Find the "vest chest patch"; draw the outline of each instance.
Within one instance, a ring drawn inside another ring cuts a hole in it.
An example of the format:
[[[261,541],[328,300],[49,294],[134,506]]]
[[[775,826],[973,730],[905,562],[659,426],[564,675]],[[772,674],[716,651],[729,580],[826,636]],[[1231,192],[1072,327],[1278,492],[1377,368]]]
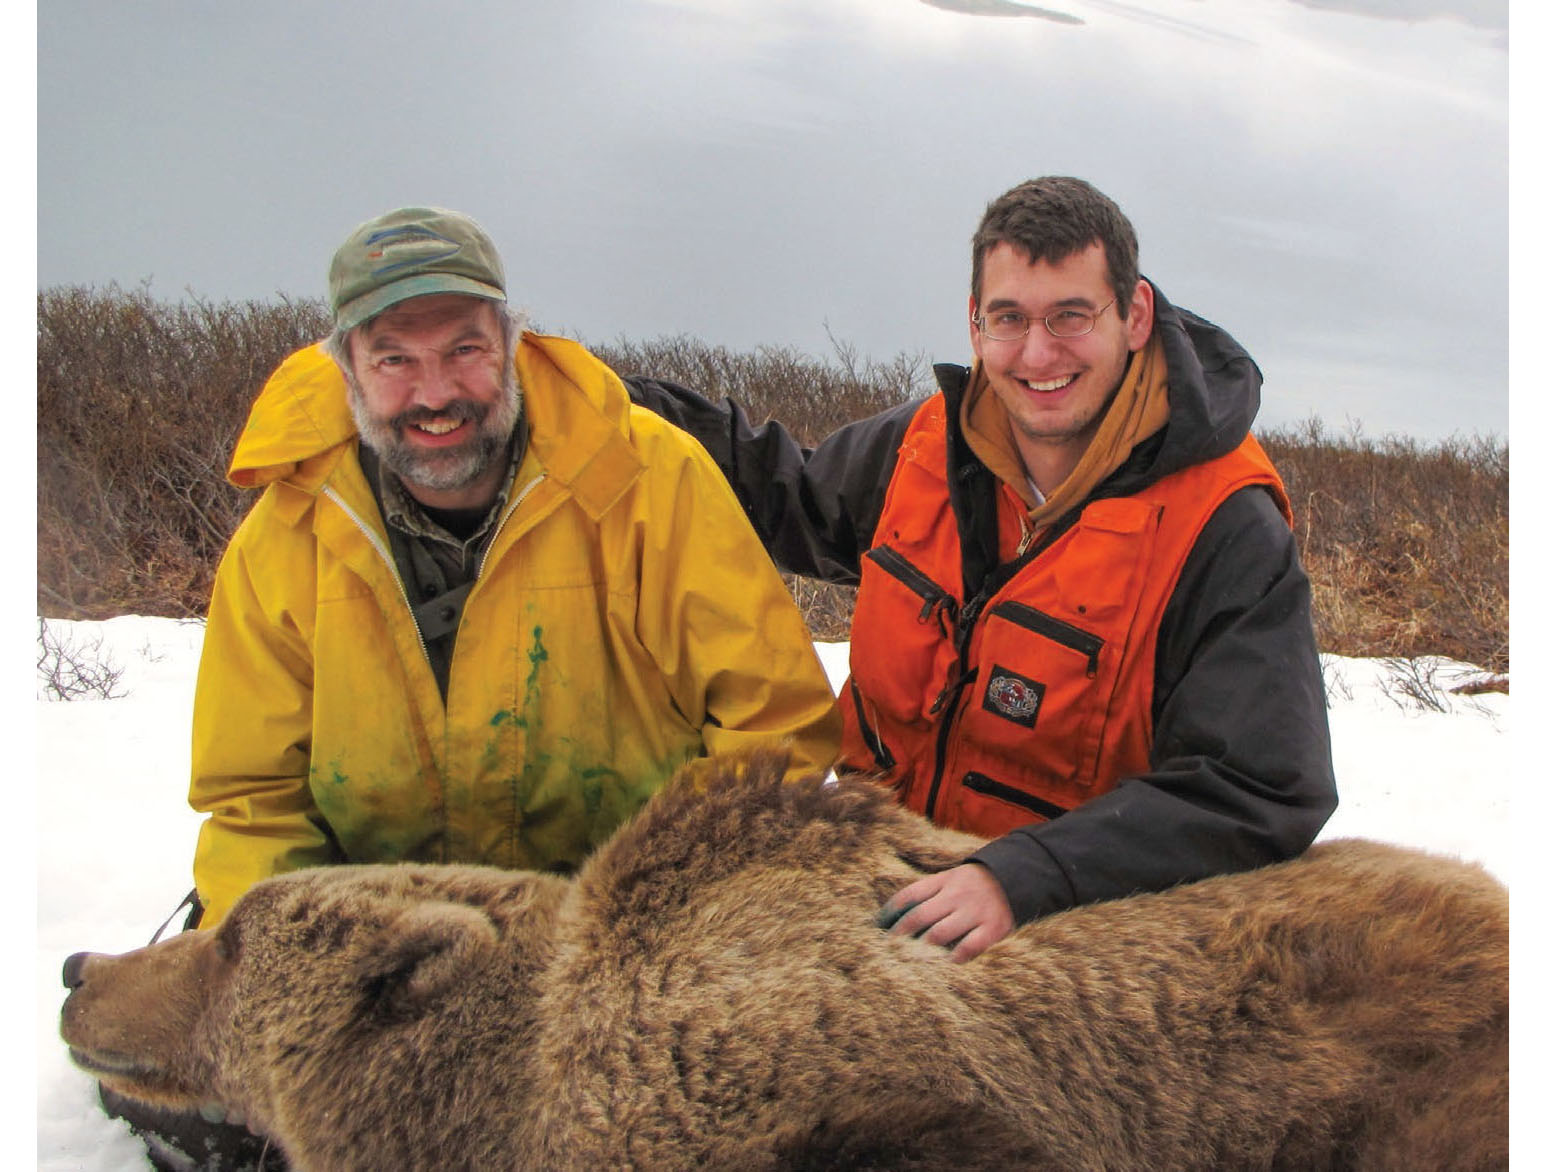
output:
[[[1034,728],[1045,691],[1045,685],[995,664],[992,670],[981,704],[985,710],[1026,728]]]

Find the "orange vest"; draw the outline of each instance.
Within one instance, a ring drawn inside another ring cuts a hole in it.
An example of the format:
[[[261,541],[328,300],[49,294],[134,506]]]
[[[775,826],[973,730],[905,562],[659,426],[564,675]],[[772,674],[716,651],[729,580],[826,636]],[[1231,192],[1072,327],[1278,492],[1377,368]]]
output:
[[[964,621],[960,539],[947,484],[945,397],[938,393],[918,411],[903,440],[871,549],[864,555],[851,635],[851,676],[839,697],[845,718],[841,767],[881,773],[904,804],[941,825],[990,837],[1056,816],[1150,766],[1155,656],[1160,621],[1192,545],[1219,504],[1245,485],[1265,485],[1286,517],[1292,518],[1281,479],[1254,437],[1222,457],[1171,474],[1130,496],[1089,501],[1070,528],[1036,553],[987,599],[971,601]]]

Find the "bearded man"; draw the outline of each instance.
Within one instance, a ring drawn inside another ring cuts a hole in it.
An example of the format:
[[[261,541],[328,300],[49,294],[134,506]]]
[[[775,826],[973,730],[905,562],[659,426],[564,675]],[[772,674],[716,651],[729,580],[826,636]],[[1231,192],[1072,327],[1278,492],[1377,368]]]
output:
[[[573,341],[532,333],[507,303],[503,265],[489,237],[466,215],[412,206],[363,223],[338,250],[331,267],[332,338],[290,356],[262,389],[234,453],[230,479],[263,492],[224,554],[213,591],[195,701],[190,804],[205,815],[193,865],[203,928],[218,923],[239,895],[260,878],[314,864],[431,861],[570,871],[675,771],[706,755],[787,739],[800,765],[824,769],[835,755],[841,719],[802,620],[720,472],[696,443],[649,412],[633,407],[618,376]]]

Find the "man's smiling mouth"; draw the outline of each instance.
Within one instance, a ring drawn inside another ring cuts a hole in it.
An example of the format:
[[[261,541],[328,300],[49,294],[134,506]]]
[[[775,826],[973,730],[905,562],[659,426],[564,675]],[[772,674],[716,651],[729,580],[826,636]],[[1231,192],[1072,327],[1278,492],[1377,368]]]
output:
[[[1033,391],[1048,392],[1059,390],[1070,384],[1078,375],[1071,374],[1060,378],[1044,381],[1034,381],[1026,379],[1020,380],[1024,385]]]

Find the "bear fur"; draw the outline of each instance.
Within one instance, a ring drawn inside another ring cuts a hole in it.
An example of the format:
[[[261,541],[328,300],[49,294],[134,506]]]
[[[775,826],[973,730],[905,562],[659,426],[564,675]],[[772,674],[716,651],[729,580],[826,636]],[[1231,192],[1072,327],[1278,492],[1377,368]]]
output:
[[[1507,891],[1478,866],[1361,840],[1319,844],[1298,861],[1073,910],[1025,925],[971,963],[875,926],[879,905],[911,880],[958,862],[977,841],[930,825],[863,780],[786,779],[780,756],[726,762],[709,782],[669,785],[572,878],[466,866],[329,866],[258,883],[221,924],[118,957],[81,954],[67,962],[62,1032],[77,1063],[119,1094],[178,1109],[219,1100],[275,1141],[297,1169],[883,1168],[888,1169],[1472,1169],[1507,1167]]]

